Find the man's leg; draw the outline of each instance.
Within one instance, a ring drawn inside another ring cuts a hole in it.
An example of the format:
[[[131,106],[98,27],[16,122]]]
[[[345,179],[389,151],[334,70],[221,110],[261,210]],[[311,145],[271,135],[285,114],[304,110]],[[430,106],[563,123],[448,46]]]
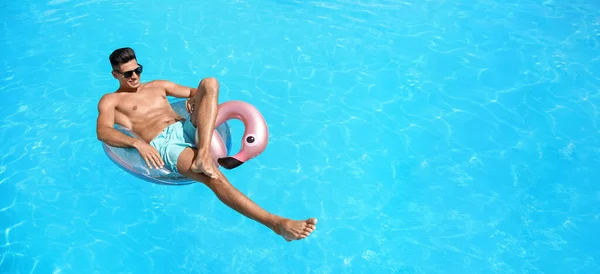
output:
[[[191,148],[187,148],[178,156],[177,168],[179,173],[187,177],[203,183],[211,189],[223,203],[245,216],[254,220],[268,227],[288,241],[303,239],[310,235],[316,227],[317,220],[313,217],[306,220],[292,220],[272,214],[264,210],[233,186],[221,172],[216,167],[212,161],[212,168],[217,178],[211,178],[202,173],[197,173],[191,170],[192,161],[197,158],[198,150]]]
[[[213,177],[215,170],[207,163],[212,160],[210,156],[210,145],[215,127],[218,104],[219,84],[215,78],[204,78],[200,83],[192,102],[193,110],[190,117],[192,124],[196,127],[197,133],[196,146],[200,152],[196,157],[192,163],[191,170],[196,173],[205,173],[211,177]]]

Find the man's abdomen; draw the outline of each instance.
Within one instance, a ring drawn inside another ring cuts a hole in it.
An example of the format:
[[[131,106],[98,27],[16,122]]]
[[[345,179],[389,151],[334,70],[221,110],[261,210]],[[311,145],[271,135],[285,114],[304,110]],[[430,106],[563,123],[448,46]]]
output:
[[[133,124],[133,128],[132,130],[148,143],[153,139],[166,128],[170,125],[182,119],[181,117],[169,109],[161,109],[163,110],[152,112],[151,113],[134,120],[136,120]]]

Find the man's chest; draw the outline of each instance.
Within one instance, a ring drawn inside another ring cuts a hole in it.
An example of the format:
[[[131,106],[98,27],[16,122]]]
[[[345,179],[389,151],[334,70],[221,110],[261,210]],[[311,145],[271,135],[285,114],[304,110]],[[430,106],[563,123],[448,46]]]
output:
[[[142,93],[130,94],[124,94],[120,99],[117,108],[118,111],[129,116],[139,115],[143,115],[149,112],[159,108],[163,108],[168,105],[168,101],[165,95],[158,92],[146,91]]]

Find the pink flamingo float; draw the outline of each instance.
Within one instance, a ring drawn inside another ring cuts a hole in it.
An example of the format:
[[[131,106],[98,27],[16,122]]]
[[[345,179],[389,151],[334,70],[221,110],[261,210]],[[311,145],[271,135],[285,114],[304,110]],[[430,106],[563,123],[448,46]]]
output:
[[[215,131],[212,137],[211,144],[211,153],[213,161],[218,165],[222,166],[227,169],[232,169],[241,165],[245,162],[257,156],[264,151],[268,142],[268,127],[261,113],[253,105],[240,101],[229,101],[219,105],[215,124],[215,128],[217,128],[228,120],[233,119],[241,120],[244,124],[245,128],[240,151],[235,155],[228,157],[226,147],[220,135]],[[197,132],[196,130],[196,139],[198,139]]]

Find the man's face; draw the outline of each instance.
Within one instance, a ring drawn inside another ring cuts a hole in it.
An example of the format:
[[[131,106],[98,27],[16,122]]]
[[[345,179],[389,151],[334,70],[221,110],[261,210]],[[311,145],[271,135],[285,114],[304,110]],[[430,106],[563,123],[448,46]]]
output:
[[[142,66],[137,63],[135,59],[123,64],[122,64],[112,73],[115,78],[119,80],[119,81],[122,86],[126,86],[132,88],[137,88],[140,84],[140,76],[142,72]]]

